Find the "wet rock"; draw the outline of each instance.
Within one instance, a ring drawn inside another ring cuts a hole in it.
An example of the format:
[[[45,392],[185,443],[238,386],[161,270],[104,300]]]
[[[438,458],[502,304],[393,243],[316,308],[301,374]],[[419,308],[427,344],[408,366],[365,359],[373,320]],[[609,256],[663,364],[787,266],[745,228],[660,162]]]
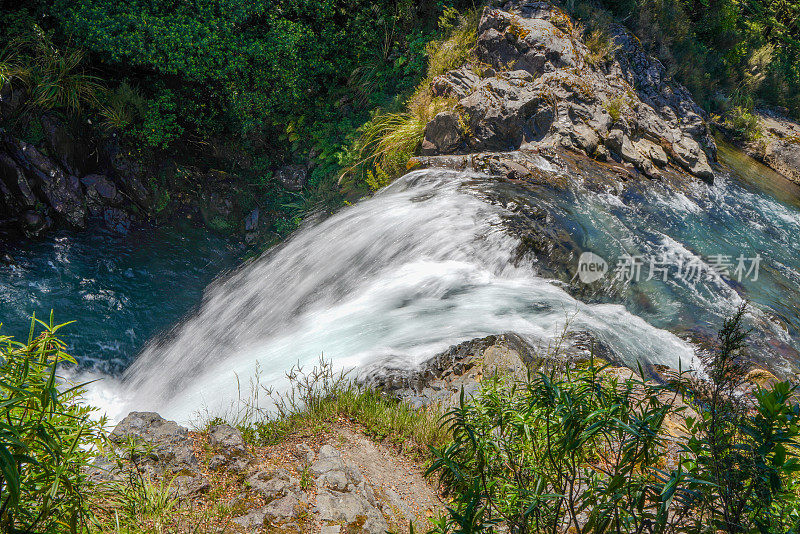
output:
[[[0,137],[0,153],[6,153],[0,166],[0,172],[8,190],[13,193],[15,186],[21,195],[18,205],[23,206],[31,200],[23,190],[27,188],[38,201],[48,206],[60,221],[73,228],[80,229],[85,228],[87,211],[79,181],[75,176],[68,175],[54,162],[31,145],[5,134]],[[22,174],[25,178],[24,183],[19,179]],[[15,180],[16,186],[11,184]]]
[[[294,164],[296,165],[289,165],[279,168],[275,173],[275,178],[281,185],[285,189],[291,191],[301,191],[305,185],[308,175],[308,170],[306,166]]]
[[[136,204],[140,207],[148,211],[152,208],[152,200],[150,192],[145,186],[146,178],[146,171],[141,164],[124,156],[123,154],[118,153],[111,156],[110,163],[113,170],[115,180],[124,194]]]
[[[109,178],[104,175],[96,174],[89,174],[80,179],[81,183],[85,188],[87,200],[97,205],[117,206],[123,201],[117,187]]]
[[[103,221],[106,228],[119,235],[127,235],[131,226],[131,219],[128,213],[118,208],[108,208],[103,211]]]
[[[89,134],[85,129],[69,125],[52,114],[42,114],[40,121],[45,137],[45,143],[50,156],[59,163],[62,168],[72,175],[81,176],[87,173],[93,166],[89,157],[94,151],[86,140],[90,138]]]

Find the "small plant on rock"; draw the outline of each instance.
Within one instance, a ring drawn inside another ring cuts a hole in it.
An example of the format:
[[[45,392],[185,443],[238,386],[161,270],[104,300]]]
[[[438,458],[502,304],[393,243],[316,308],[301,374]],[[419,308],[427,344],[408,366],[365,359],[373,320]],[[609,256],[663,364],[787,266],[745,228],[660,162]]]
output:
[[[585,43],[589,51],[586,57],[587,63],[595,68],[606,64],[613,58],[615,52],[619,49],[619,45],[604,31],[597,29],[591,31],[585,40]]]

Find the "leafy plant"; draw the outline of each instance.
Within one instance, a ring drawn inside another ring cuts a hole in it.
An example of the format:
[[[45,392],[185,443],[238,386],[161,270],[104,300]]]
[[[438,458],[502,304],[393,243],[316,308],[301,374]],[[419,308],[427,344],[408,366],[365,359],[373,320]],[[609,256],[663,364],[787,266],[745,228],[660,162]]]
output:
[[[456,10],[450,8],[445,10],[439,22],[440,29],[446,35],[443,39],[430,42],[426,48],[428,64],[425,78],[406,102],[402,111],[390,112],[377,111],[368,122],[359,129],[360,136],[349,147],[344,159],[349,165],[342,171],[339,182],[347,189],[366,189],[371,192],[379,189],[407,170],[407,162],[418,151],[424,136],[425,125],[438,113],[455,107],[456,102],[451,99],[433,96],[430,90],[431,81],[437,76],[462,65],[474,57],[474,48],[477,36],[478,9],[473,9],[460,16]]]
[[[105,92],[104,99],[99,108],[103,129],[122,131],[144,117],[147,110],[147,101],[138,91],[125,80],[117,88]]]
[[[33,318],[27,343],[16,342],[9,336],[0,336],[0,526],[4,532],[80,532],[89,518],[86,502],[87,488],[86,475],[81,471],[93,459],[88,447],[100,441],[105,420],[91,420],[92,409],[79,401],[83,386],[71,384],[59,375],[59,367],[64,363],[75,363],[74,359],[64,352],[65,344],[55,335],[66,324],[54,325],[52,314],[48,323]],[[35,336],[38,327],[42,331]]]
[[[794,399],[795,388],[787,383],[756,389],[752,397],[743,395],[748,369],[742,308],[722,325],[718,350],[708,360],[709,380],[700,380],[680,372],[664,385],[608,373],[593,361],[586,367],[560,373],[539,373],[522,384],[486,378],[478,395],[469,401],[462,393],[460,405],[447,414],[446,423],[454,440],[447,447],[435,448],[429,474],[436,474],[452,498],[446,521],[434,528],[434,533],[469,532],[623,533],[636,532],[701,534],[706,532],[745,533],[781,533],[798,531],[799,408]],[[668,429],[685,428],[677,433]]]
[[[737,106],[731,110],[726,119],[726,122],[739,138],[749,141],[756,141],[763,135],[761,131],[759,120],[751,111],[743,107]]]

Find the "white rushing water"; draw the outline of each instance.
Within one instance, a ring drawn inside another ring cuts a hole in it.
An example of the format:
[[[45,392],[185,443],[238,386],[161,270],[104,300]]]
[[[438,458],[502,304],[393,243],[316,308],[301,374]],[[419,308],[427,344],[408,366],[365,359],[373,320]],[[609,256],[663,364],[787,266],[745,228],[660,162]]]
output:
[[[471,338],[511,331],[543,341],[560,335],[568,318],[573,329],[588,330],[632,364],[638,359],[683,368],[692,367],[693,349],[673,334],[651,326],[619,305],[587,305],[573,298],[553,282],[537,276],[530,265],[513,266],[511,259],[518,242],[502,230],[500,209],[462,190],[464,184],[479,177],[460,172],[425,170],[410,173],[371,198],[342,210],[325,221],[301,230],[285,244],[209,287],[199,312],[180,325],[166,338],[147,347],[125,374],[121,384],[104,381],[92,388],[90,401],[105,405],[113,418],[133,410],[155,410],[168,417],[187,422],[200,407],[214,413],[226,410],[237,397],[237,380],[246,384],[259,367],[262,383],[277,383],[294,363],[313,364],[322,354],[338,368],[361,368],[387,360],[412,367],[449,346]]]

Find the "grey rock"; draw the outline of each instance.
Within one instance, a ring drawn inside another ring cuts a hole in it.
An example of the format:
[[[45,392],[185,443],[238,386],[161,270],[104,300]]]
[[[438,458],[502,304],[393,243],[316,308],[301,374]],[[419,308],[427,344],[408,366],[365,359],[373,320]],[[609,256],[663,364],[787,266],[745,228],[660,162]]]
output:
[[[284,470],[280,470],[274,473],[266,471],[260,471],[249,477],[246,481],[249,486],[255,491],[261,494],[268,499],[274,499],[299,490],[299,481],[295,478],[290,476],[288,472]]]
[[[485,375],[510,376],[517,380],[524,380],[527,376],[527,368],[518,353],[514,350],[504,345],[493,345],[484,351],[483,356],[483,370]]]
[[[323,489],[317,493],[317,509],[321,520],[325,521],[342,522],[351,523],[357,521],[360,515],[364,517],[383,515],[364,496],[354,492],[341,492]]]
[[[458,112],[446,111],[438,114],[425,126],[422,156],[429,155],[447,154],[453,152],[461,145],[463,136],[461,130]]]
[[[229,457],[242,456],[247,454],[246,446],[241,431],[226,424],[212,426],[208,432],[208,441],[210,446],[214,449],[221,452],[225,456]]]
[[[109,436],[109,441],[119,446],[126,444],[130,440],[138,444],[139,452],[133,452],[138,459],[156,463],[173,472],[179,472],[183,470],[198,471],[199,461],[195,455],[188,436],[188,430],[175,422],[163,419],[159,414],[151,412],[130,412],[115,428]]]
[[[795,140],[780,140],[768,144],[766,148],[763,160],[767,165],[796,183],[800,184],[800,144]]]
[[[104,175],[96,174],[89,174],[80,179],[81,183],[84,187],[86,191],[86,195],[89,200],[98,204],[114,206],[120,204],[122,200],[116,185]]]
[[[293,493],[289,493],[284,496],[274,500],[267,505],[263,510],[267,519],[273,522],[282,522],[292,518],[295,515],[297,508],[300,504],[298,496]]]
[[[696,176],[707,180],[713,177],[711,166],[717,152],[702,111],[684,88],[669,78],[663,66],[645,53],[638,41],[620,25],[612,28],[614,39],[623,47],[607,65],[595,68],[585,60],[590,51],[582,42],[565,32],[568,25],[559,23],[567,17],[551,4],[540,2],[522,2],[511,0],[500,9],[486,8],[481,16],[477,49],[478,60],[492,65],[480,80],[463,69],[440,76],[432,86],[434,93],[459,97],[458,112],[468,123],[469,135],[464,139],[457,138],[452,114],[438,117],[429,124],[423,144],[423,156],[465,149],[472,151],[548,150],[558,148],[575,149],[602,160],[609,158],[609,149],[649,177],[660,176],[655,166],[667,167],[670,163],[669,153],[681,168]],[[608,110],[613,100],[623,115],[614,122]],[[614,126],[619,132],[609,131]]]
[[[340,454],[336,449],[329,445],[323,445],[318,454],[318,459],[310,466],[310,472],[315,476],[335,470],[344,470],[345,466]]]
[[[385,493],[388,505],[395,509],[404,521],[410,521],[416,518],[411,508],[403,499],[395,489],[390,487],[385,490]]]
[[[340,491],[346,491],[351,484],[345,472],[338,470],[332,470],[324,473],[317,477],[315,481],[318,490],[325,488]]]
[[[202,475],[191,476],[187,475],[180,475],[172,479],[172,483],[176,488],[176,493],[179,498],[206,492],[210,489],[210,484],[207,478]]]
[[[249,531],[258,531],[263,527],[267,513],[265,507],[257,509],[253,510],[243,515],[232,519],[232,522]]]
[[[435,96],[448,97],[453,97],[459,100],[469,95],[477,86],[480,81],[480,77],[467,67],[461,67],[445,74],[436,77],[431,83],[431,90]]]

